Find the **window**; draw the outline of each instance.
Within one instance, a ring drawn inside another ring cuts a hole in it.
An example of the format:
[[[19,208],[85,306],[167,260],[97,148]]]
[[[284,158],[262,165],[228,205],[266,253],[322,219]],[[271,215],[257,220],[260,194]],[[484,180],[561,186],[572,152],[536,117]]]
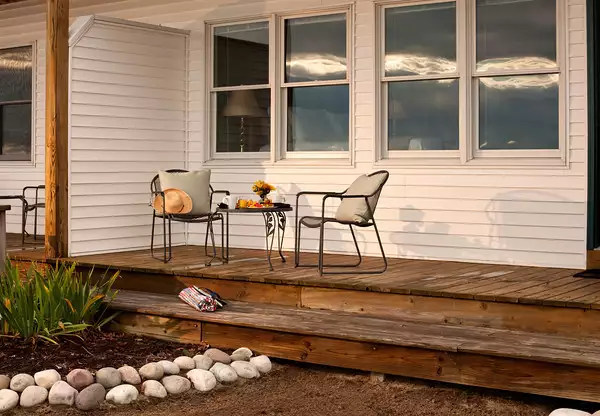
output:
[[[270,152],[270,120],[271,98],[269,60],[269,22],[254,22],[250,23],[213,27],[213,62],[211,98],[214,120],[215,149],[217,153]]]
[[[275,153],[275,159],[301,157],[348,157],[350,128],[350,92],[348,56],[348,13],[344,11],[310,16],[279,16],[263,21],[210,26],[212,58],[210,66],[210,92],[212,156],[216,158],[242,157],[241,152],[250,153],[258,159]],[[270,44],[278,35],[277,48]],[[277,22],[280,32],[275,31],[273,22]]]
[[[444,1],[380,7],[382,53],[380,63],[382,122],[382,157],[442,157],[459,158],[463,162],[482,157],[545,157],[560,158],[565,147],[560,114],[562,90],[557,13],[559,0],[467,0],[463,2]]]
[[[286,19],[284,25],[284,49],[285,61],[283,91],[284,112],[287,121],[286,138],[287,152],[300,152],[347,151],[349,147],[349,92],[347,50],[347,21],[345,12],[328,15]]]
[[[31,46],[0,50],[0,161],[30,161],[32,157],[32,98],[33,76],[32,70],[33,62],[33,51]]]

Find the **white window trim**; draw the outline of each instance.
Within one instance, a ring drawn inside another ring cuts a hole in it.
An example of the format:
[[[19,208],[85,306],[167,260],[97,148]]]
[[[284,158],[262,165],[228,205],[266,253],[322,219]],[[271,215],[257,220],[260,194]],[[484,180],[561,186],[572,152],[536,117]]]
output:
[[[294,166],[322,166],[324,160],[331,166],[346,166],[354,164],[354,106],[353,55],[354,35],[353,3],[312,9],[301,12],[275,13],[244,19],[230,19],[205,23],[205,50],[209,52],[206,61],[205,82],[207,87],[206,94],[207,121],[205,154],[204,161],[207,165],[237,165],[238,161],[243,159],[245,165],[273,165],[278,164]],[[348,151],[315,151],[309,152],[287,151],[287,101],[284,94],[287,88],[298,86],[310,86],[314,85],[348,85],[349,93],[349,134]],[[285,27],[284,22],[288,19],[346,13],[346,27],[347,77],[343,80],[285,83]],[[231,91],[237,89],[267,89],[271,89],[270,140],[270,152],[216,152],[216,113],[213,109],[214,93],[221,91]],[[231,87],[214,87],[214,28],[248,23],[269,22],[269,84]]]
[[[449,2],[454,0],[441,0],[389,1],[385,0],[375,3],[375,64],[376,118],[374,140],[375,158],[374,163],[379,166],[444,166],[451,165],[474,166],[511,166],[536,167],[545,166],[566,168],[569,163],[569,147],[567,103],[568,95],[568,58],[566,54],[566,0],[556,0],[556,53],[557,67],[550,69],[503,71],[476,73],[475,69],[476,53],[476,0],[455,0],[457,19],[457,54],[458,74],[453,74],[459,81],[459,150],[387,151],[387,96],[385,87],[389,81],[393,81],[395,77],[384,77],[385,8]],[[523,75],[530,74],[559,74],[559,149],[549,149],[479,150],[478,145],[478,98],[474,87],[479,76],[502,75]],[[441,79],[452,78],[452,75],[442,74],[429,76],[399,77],[407,81],[411,79]]]
[[[271,59],[274,46],[272,43],[272,36],[274,19],[274,15],[264,15],[246,19],[230,20],[219,22],[206,23],[205,29],[206,37],[206,50],[209,51],[206,68],[206,80],[207,90],[206,99],[207,117],[206,122],[209,127],[206,131],[207,155],[205,162],[233,161],[242,160],[251,164],[258,164],[267,161],[271,158],[272,151],[274,114],[271,109],[270,122],[271,126],[270,131],[270,152],[217,152],[217,143],[216,124],[217,112],[212,110],[216,108],[216,93],[221,92],[226,92],[238,90],[250,90],[269,89],[271,93],[271,103],[270,108],[274,109],[273,96],[273,71]],[[254,23],[260,23],[265,21],[269,26],[269,65],[268,84],[245,85],[221,87],[215,87],[214,60],[214,32],[216,28],[220,27]]]
[[[29,168],[36,165],[36,126],[37,104],[37,41],[25,42],[4,44],[0,44],[0,50],[13,48],[26,47],[28,46],[32,48],[32,75],[31,80],[32,84],[31,89],[32,93],[31,106],[31,156],[29,160],[4,160],[0,159],[0,168]]]
[[[354,92],[352,80],[353,68],[353,34],[352,5],[338,7],[317,11],[311,11],[300,13],[292,13],[280,15],[277,35],[279,42],[278,49],[277,70],[278,80],[277,85],[280,115],[279,119],[280,123],[278,133],[279,138],[277,151],[275,155],[275,161],[280,162],[296,161],[298,163],[303,160],[319,160],[328,159],[349,160],[353,152],[354,135],[353,130],[353,96]],[[289,88],[298,87],[325,86],[328,85],[348,85],[349,101],[349,124],[348,151],[287,151],[287,92]],[[335,80],[304,82],[285,82],[285,21],[290,19],[332,15],[336,14],[346,14],[346,55],[347,67],[345,79]]]

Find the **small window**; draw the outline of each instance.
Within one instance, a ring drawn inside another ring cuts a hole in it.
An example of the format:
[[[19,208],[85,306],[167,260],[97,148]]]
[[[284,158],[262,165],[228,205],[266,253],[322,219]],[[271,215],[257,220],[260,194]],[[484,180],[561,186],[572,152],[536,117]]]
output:
[[[283,101],[287,126],[286,131],[287,137],[286,152],[315,152],[348,151],[349,147],[350,103],[348,73],[347,29],[347,17],[346,12],[326,15],[284,19],[285,36]]]
[[[387,120],[385,126],[387,133],[387,151],[426,150],[457,150],[459,141],[459,89],[456,34],[456,6],[454,2],[446,2],[427,5],[420,5],[385,8],[384,13],[384,52],[383,83],[384,99],[387,106]]]
[[[211,97],[212,109],[216,108],[215,139],[215,153],[270,152],[270,120],[271,98],[269,75],[269,22],[255,22],[251,23],[213,27],[213,80]]]
[[[31,46],[0,50],[0,161],[32,161],[32,121],[33,51]]]

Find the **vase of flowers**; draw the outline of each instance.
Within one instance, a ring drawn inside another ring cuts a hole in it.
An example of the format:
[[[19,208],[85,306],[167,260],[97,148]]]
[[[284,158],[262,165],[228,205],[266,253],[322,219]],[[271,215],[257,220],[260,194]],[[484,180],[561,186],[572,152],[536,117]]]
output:
[[[258,180],[253,184],[252,191],[260,197],[260,203],[264,203],[267,196],[270,192],[276,189],[275,187],[261,180]]]

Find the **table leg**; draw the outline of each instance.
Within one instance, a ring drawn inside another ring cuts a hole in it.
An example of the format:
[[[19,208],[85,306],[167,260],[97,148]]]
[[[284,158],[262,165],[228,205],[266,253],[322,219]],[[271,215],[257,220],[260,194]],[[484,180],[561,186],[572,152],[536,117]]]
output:
[[[286,213],[284,212],[278,212],[276,213],[278,220],[278,249],[281,260],[282,260],[285,264],[286,260],[282,252],[283,243],[286,225],[287,220]]]
[[[271,254],[274,240],[276,231],[278,232],[279,223],[277,215],[271,212],[263,212],[263,216],[265,223],[265,231],[266,251],[267,259],[269,266],[270,271],[274,270],[272,265],[271,258]]]

